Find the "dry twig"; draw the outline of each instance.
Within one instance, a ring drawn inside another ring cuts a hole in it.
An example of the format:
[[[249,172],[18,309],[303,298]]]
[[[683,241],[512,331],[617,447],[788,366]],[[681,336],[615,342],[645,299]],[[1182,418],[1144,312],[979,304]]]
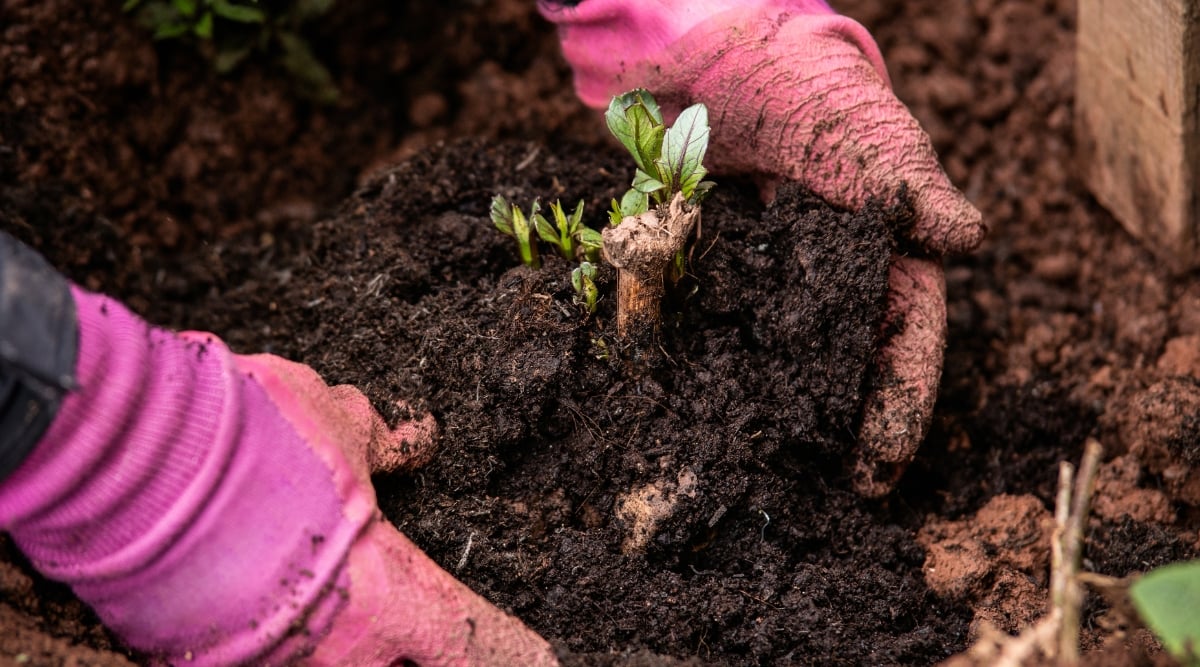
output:
[[[1084,533],[1102,450],[1101,445],[1095,439],[1088,439],[1078,473],[1069,462],[1061,462],[1051,550],[1050,608],[1042,619],[1016,636],[1006,635],[989,626],[984,628],[978,641],[967,652],[965,657],[972,662],[1000,667],[1019,667],[1039,653],[1054,660],[1060,665],[1076,665],[1079,657],[1080,611],[1083,600],[1083,584],[1088,574],[1079,572],[1084,542]]]

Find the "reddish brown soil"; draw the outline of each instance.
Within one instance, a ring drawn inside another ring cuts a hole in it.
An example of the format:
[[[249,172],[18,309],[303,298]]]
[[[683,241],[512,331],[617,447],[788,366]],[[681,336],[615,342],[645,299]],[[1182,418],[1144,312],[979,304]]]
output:
[[[598,125],[573,101],[549,31],[522,2],[510,0],[472,15],[344,2],[311,36],[344,90],[337,108],[311,108],[266,64],[220,80],[184,48],[152,44],[111,7],[87,9],[68,2],[7,3],[0,7],[0,226],[35,244],[75,280],[121,296],[159,323],[217,330],[244,351],[272,350],[312,363],[334,381],[356,381],[384,408],[398,395],[421,400],[442,418],[448,453],[417,477],[378,480],[385,511],[450,571],[524,618],[584,664],[666,664],[660,654],[729,665],[826,662],[927,664],[964,649],[978,620],[1011,629],[1042,611],[1046,581],[1044,549],[1038,543],[1060,460],[1076,460],[1086,437],[1097,437],[1109,451],[1089,536],[1085,567],[1115,577],[1196,555],[1200,456],[1200,282],[1170,275],[1097,205],[1073,175],[1073,1],[848,0],[835,4],[867,25],[879,40],[899,94],[929,131],[952,178],[982,210],[994,230],[978,253],[947,261],[950,340],[933,430],[895,495],[871,504],[852,496],[839,472],[845,442],[828,436],[815,447],[789,446],[788,425],[829,436],[852,418],[860,346],[845,365],[847,385],[773,385],[737,370],[757,348],[787,357],[772,363],[809,382],[832,357],[782,353],[805,331],[782,321],[759,330],[744,323],[766,317],[727,306],[751,286],[785,299],[788,276],[764,270],[724,293],[731,270],[753,258],[759,211],[739,184],[725,182],[713,203],[729,231],[697,267],[701,290],[681,312],[709,319],[701,337],[668,336],[674,381],[637,379],[591,356],[590,326],[569,307],[561,272],[507,271],[512,253],[478,220],[491,194],[588,197],[592,217],[626,177],[607,152],[561,145],[561,136],[594,143]],[[45,664],[128,664],[124,653],[67,590],[33,576],[7,543],[0,562],[0,655]],[[618,491],[676,471],[694,464],[704,493],[685,499],[643,555],[621,555],[622,524],[611,519]],[[476,336],[477,356],[494,349],[489,326],[503,333],[553,331],[528,343],[530,380],[514,384],[489,364],[441,379],[412,371],[422,352],[450,355],[433,336]],[[412,155],[440,139],[463,136],[532,139],[534,143],[473,143],[482,167],[449,179],[446,149],[375,180],[356,200],[396,225],[371,224],[348,203],[341,220],[365,232],[353,240],[325,217],[365,169]],[[429,298],[437,286],[481,319],[430,318],[420,328],[391,314]],[[1111,644],[1105,663],[1126,653],[1104,604],[1094,597],[1086,610],[1089,647]],[[805,236],[790,215],[773,227],[771,242],[828,249],[832,237]],[[387,340],[408,345],[393,373],[362,362]],[[434,225],[405,233],[421,197],[436,199]],[[789,421],[762,406],[804,403],[818,411]],[[731,441],[723,456],[703,446],[705,435]],[[870,311],[846,322],[849,331],[867,332]],[[328,282],[302,300],[304,286],[323,272]],[[540,145],[529,174],[512,166]],[[854,280],[830,283],[831,293],[849,293]],[[573,359],[580,375],[563,377],[563,359]],[[480,293],[510,296],[485,308]],[[814,295],[798,295],[801,307],[819,307]],[[480,411],[497,399],[512,409]]]

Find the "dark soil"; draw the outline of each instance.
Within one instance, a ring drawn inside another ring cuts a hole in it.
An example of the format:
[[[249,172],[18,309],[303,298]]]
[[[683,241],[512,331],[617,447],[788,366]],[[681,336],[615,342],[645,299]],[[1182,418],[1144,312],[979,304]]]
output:
[[[532,15],[532,4],[510,0],[441,8],[344,2],[309,35],[344,93],[337,107],[313,107],[266,62],[221,79],[184,46],[152,43],[113,8],[13,1],[0,7],[0,227],[36,245],[77,282],[118,295],[164,326],[215,330],[243,352],[272,351],[312,364],[331,381],[359,384],[392,421],[397,397],[434,411],[442,424],[442,455],[417,475],[376,479],[387,515],[448,570],[555,641],[574,664],[671,664],[665,656],[711,664],[928,664],[965,649],[982,619],[1011,631],[1041,614],[1045,604],[1046,552],[1032,547],[1052,501],[1058,460],[1077,460],[1085,438],[1099,438],[1108,452],[1084,565],[1116,577],[1197,555],[1200,445],[1200,283],[1194,275],[1174,276],[1129,238],[1073,177],[1073,1],[849,0],[836,4],[876,34],[899,94],[930,133],[951,177],[983,211],[994,230],[977,254],[947,260],[950,341],[933,429],[896,493],[876,503],[854,497],[842,472],[878,319],[887,233],[898,212],[834,213],[794,191],[766,211],[742,184],[725,179],[708,205],[691,277],[669,308],[659,366],[638,371],[611,335],[611,298],[589,319],[571,302],[566,263],[551,260],[539,274],[515,266],[515,252],[485,221],[487,202],[497,191],[518,201],[586,198],[592,225],[629,175],[610,147],[598,148],[599,123],[573,101],[551,30]],[[43,664],[127,664],[126,655],[66,589],[36,577],[7,543],[0,561],[0,656]],[[661,479],[679,502],[641,552],[622,553],[630,521],[617,517],[623,494]],[[1136,632],[1126,653],[1119,623],[1097,597],[1088,603],[1084,639],[1113,665],[1155,648]],[[955,554],[979,554],[978,563],[948,580],[929,568],[956,565]],[[399,166],[362,179],[372,168],[415,156]]]
[[[123,297],[139,309],[174,319],[217,278],[200,266],[179,266],[179,259],[218,249],[239,233],[265,242],[276,232],[312,223],[350,193],[363,171],[411,154],[445,137],[470,135],[543,136],[548,131],[595,137],[600,129],[573,98],[554,39],[517,39],[545,29],[524,0],[496,0],[472,12],[477,3],[453,2],[434,5],[339,0],[335,10],[305,32],[317,56],[331,69],[342,95],[334,106],[313,105],[298,94],[294,82],[268,58],[252,58],[230,76],[218,76],[198,49],[181,42],[157,42],[118,9],[121,3],[40,2],[17,0],[0,4],[0,82],[0,225],[40,248],[79,283]],[[492,105],[513,109],[511,113],[491,113]]]
[[[221,296],[219,308],[229,315],[216,325],[238,346],[263,347],[310,362],[330,381],[358,383],[387,411],[396,396],[423,398],[442,426],[444,450],[417,478],[379,479],[381,504],[400,528],[461,579],[573,652],[597,652],[634,647],[731,664],[773,663],[786,657],[922,663],[945,657],[955,646],[910,634],[919,627],[935,638],[962,634],[966,620],[929,601],[918,572],[922,556],[912,537],[913,519],[873,508],[850,492],[843,470],[881,317],[895,214],[870,207],[857,216],[835,212],[790,187],[764,212],[755,193],[729,183],[705,203],[703,229],[689,279],[679,286],[678,310],[668,310],[657,369],[634,367],[612,331],[612,298],[590,319],[572,302],[568,263],[549,258],[541,272],[517,267],[512,242],[495,231],[486,215],[491,193],[500,191],[513,201],[588,196],[593,218],[603,225],[603,203],[620,192],[626,167],[615,153],[579,162],[572,147],[467,142],[449,147],[377,176],[333,218],[315,226],[311,242],[262,280]],[[622,512],[626,496],[651,483],[678,502],[641,553],[623,553],[632,521]],[[868,601],[875,590],[897,591],[886,600]],[[611,274],[599,286],[612,295]]]

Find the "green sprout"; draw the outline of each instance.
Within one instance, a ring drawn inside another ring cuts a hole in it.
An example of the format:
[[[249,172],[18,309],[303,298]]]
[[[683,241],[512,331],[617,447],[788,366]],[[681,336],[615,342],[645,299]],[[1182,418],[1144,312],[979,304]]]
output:
[[[582,262],[572,270],[570,277],[575,293],[575,302],[585,307],[588,313],[595,313],[599,294],[596,282],[597,270],[603,239],[601,234],[583,224],[584,201],[580,201],[569,216],[558,200],[549,207],[553,223],[541,213],[540,203],[535,200],[527,217],[517,205],[510,204],[502,195],[495,195],[491,205],[491,218],[498,230],[517,240],[522,263],[537,270],[541,265],[535,232],[540,239],[557,249],[561,256],[571,262],[582,255]]]
[[[603,238],[601,233],[584,225],[581,229],[577,239],[578,244],[582,251],[586,261],[593,263],[598,263],[601,259],[601,251],[603,244]]]
[[[602,241],[600,233],[582,224],[584,203],[581,199],[572,214],[568,217],[558,200],[550,208],[554,221],[553,225],[538,212],[532,216],[534,226],[540,238],[558,249],[561,256],[569,261],[575,261],[577,253],[582,252],[589,261],[597,261]]]
[[[590,314],[595,312],[598,299],[598,290],[594,281],[597,273],[595,265],[588,261],[584,261],[572,271],[571,276],[572,285],[576,293],[576,302],[582,304]]]
[[[708,171],[703,165],[710,132],[706,107],[700,103],[684,109],[670,128],[666,126],[660,107],[649,92],[639,89],[614,97],[605,115],[607,126],[632,156],[637,167],[631,186],[619,201],[613,199],[609,219],[612,226],[604,234],[604,254],[607,261],[617,268],[617,335],[644,348],[661,327],[660,305],[667,284],[675,285],[685,272],[685,246],[700,222],[699,204],[712,188],[713,182],[703,180]]]
[[[517,242],[522,263],[534,269],[539,269],[541,265],[537,244],[533,236],[533,227],[530,222],[530,218],[535,219],[539,217],[540,203],[535,200],[531,207],[530,217],[526,217],[518,206],[509,204],[503,196],[496,194],[491,205],[491,219],[499,231],[514,238]]]
[[[706,106],[695,104],[683,110],[672,127],[667,128],[659,105],[650,93],[642,88],[614,97],[605,115],[606,122],[611,132],[631,154],[637,166],[631,189],[618,201],[613,199],[609,222],[615,225],[624,219],[648,211],[651,199],[658,207],[665,207],[677,193],[681,193],[688,204],[695,206],[705,197],[715,183],[702,180],[708,171],[702,164],[707,148],[710,131]]]
[[[583,260],[570,274],[577,302],[594,314],[598,299],[596,264],[602,259],[617,269],[617,335],[643,349],[661,329],[661,303],[667,283],[673,284],[684,275],[686,244],[699,228],[700,203],[713,186],[703,165],[710,133],[706,106],[699,103],[682,110],[673,126],[667,128],[659,105],[648,91],[638,89],[614,98],[605,116],[608,127],[634,158],[636,169],[631,188],[614,204],[609,216],[612,225],[602,233],[583,225],[583,201],[568,215],[558,200],[549,207],[550,217],[543,215],[536,199],[528,216],[500,195],[493,197],[490,217],[499,230],[517,240],[523,264],[539,269],[538,239],[554,247],[567,261]]]

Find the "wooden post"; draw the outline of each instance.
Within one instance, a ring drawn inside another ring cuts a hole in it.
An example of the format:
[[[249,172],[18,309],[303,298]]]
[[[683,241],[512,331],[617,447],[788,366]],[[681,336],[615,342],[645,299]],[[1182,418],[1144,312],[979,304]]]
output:
[[[1078,0],[1077,67],[1075,121],[1081,170],[1092,192],[1122,223],[1125,228],[1178,271],[1200,266],[1200,111],[1200,0]]]

